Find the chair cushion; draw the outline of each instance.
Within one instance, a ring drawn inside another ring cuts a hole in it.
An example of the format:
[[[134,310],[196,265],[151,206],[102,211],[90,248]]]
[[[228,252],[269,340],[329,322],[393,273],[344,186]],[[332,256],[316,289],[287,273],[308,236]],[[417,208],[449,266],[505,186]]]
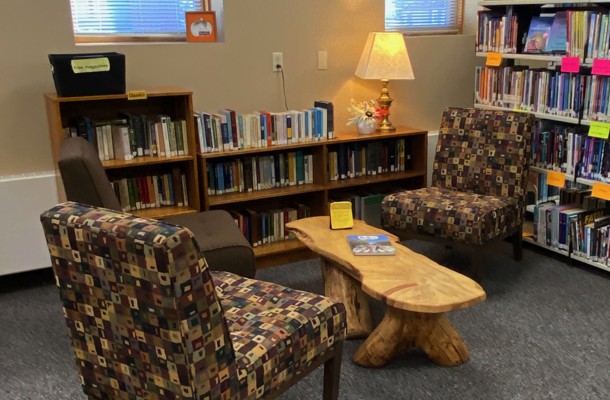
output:
[[[517,199],[511,197],[489,196],[434,187],[400,192],[386,196],[382,203],[382,215],[384,226],[409,232],[426,233],[471,244],[482,244],[490,240],[513,232],[521,224],[521,209]]]
[[[226,210],[211,210],[195,214],[187,214],[169,217],[164,221],[186,227],[192,231],[207,262],[210,269],[215,270],[229,271],[252,279],[256,273],[254,252],[250,244],[244,236],[231,215]]]
[[[212,274],[217,294],[223,308],[234,350],[242,389],[242,397],[250,396],[256,392],[256,399],[267,393],[309,366],[314,359],[346,336],[346,317],[344,305],[323,296],[296,290],[268,282],[244,278],[227,272],[213,271]]]

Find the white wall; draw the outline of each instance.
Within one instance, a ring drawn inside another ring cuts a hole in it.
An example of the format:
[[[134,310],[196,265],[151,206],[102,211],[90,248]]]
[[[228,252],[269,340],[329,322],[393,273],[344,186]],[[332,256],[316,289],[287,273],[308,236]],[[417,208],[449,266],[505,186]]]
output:
[[[50,266],[50,258],[39,218],[40,214],[57,203],[57,193],[55,187],[55,175],[53,170],[39,173],[5,176],[0,176],[0,219],[3,227],[0,231],[0,275],[36,269]]]

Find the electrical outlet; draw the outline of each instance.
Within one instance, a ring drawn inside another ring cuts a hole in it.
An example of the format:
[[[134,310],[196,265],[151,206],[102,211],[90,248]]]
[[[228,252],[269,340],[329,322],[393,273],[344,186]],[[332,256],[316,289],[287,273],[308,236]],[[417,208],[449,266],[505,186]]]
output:
[[[276,72],[280,72],[283,67],[283,53],[281,52],[273,52],[272,55],[272,71]],[[276,67],[279,65],[281,68]]]

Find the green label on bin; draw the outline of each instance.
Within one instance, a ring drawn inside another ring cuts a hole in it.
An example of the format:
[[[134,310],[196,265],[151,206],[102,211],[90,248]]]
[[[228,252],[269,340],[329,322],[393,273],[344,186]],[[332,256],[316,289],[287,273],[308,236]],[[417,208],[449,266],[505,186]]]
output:
[[[75,74],[82,73],[101,72],[105,72],[110,70],[110,63],[108,57],[100,57],[98,58],[74,59],[71,62],[72,69]]]

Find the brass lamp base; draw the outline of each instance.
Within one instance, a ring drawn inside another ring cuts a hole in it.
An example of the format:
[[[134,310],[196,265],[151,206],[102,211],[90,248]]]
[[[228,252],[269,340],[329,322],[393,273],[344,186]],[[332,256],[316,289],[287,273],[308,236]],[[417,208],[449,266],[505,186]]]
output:
[[[378,122],[378,124],[376,128],[376,132],[392,132],[396,131],[396,127],[394,127],[390,121],[386,118],[382,119],[384,120]]]
[[[380,109],[381,118],[377,125],[376,130],[378,132],[392,132],[396,131],[396,129],[389,120],[390,111],[390,107],[393,101],[393,100],[389,95],[388,85],[389,81],[388,79],[381,79],[382,84],[382,88],[380,96],[377,101]]]

